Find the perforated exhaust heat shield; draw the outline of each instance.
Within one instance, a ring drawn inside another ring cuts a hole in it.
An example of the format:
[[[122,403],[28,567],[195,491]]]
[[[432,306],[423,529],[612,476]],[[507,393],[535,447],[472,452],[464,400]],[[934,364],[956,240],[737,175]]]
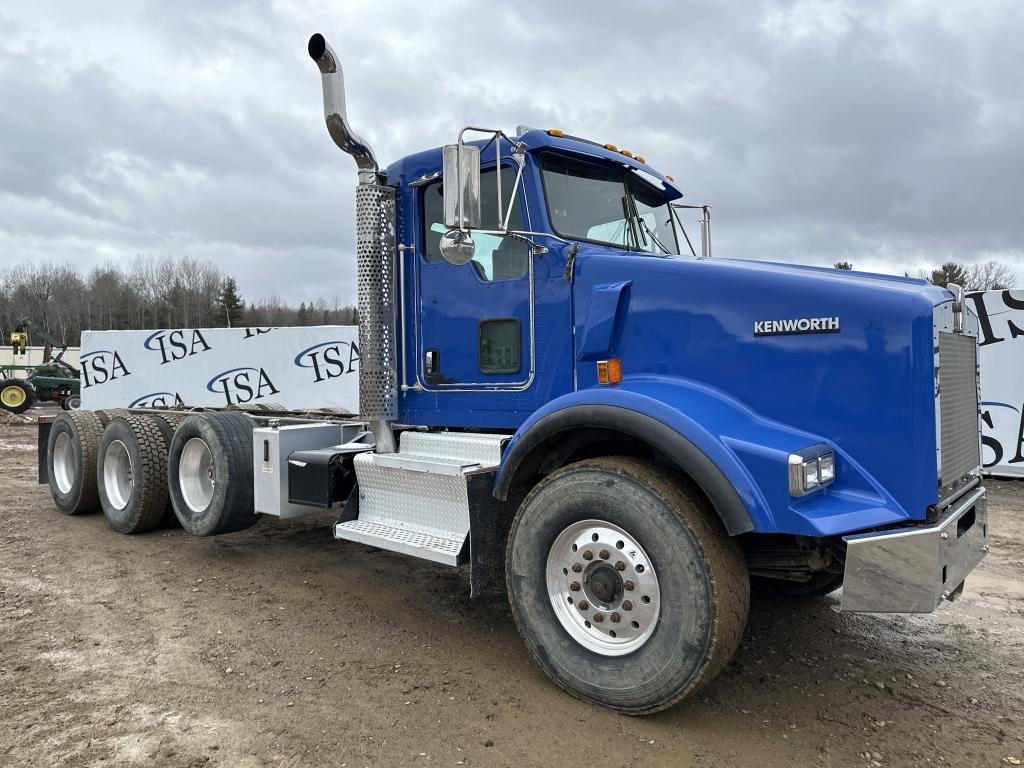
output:
[[[357,300],[359,316],[359,399],[362,418],[391,421],[397,418],[396,332],[395,325],[396,197],[395,188],[362,183],[357,186],[356,199],[357,247]]]

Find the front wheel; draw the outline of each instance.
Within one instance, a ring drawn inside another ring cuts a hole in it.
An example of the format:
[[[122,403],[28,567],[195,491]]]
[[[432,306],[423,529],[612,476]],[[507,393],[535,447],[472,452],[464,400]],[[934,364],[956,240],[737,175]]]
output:
[[[684,488],[675,476],[655,464],[632,458],[611,457],[584,461],[564,467],[544,479],[527,496],[513,521],[507,546],[506,575],[509,597],[516,623],[535,659],[556,684],[578,697],[626,714],[646,714],[666,708],[685,698],[722,671],[740,643],[749,607],[749,582],[743,553],[697,496]]]

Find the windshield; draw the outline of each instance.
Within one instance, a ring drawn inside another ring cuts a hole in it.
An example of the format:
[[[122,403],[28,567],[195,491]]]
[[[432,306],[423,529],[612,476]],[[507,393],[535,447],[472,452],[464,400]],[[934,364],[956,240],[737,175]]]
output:
[[[546,154],[542,160],[542,173],[550,219],[555,232],[563,237],[588,240],[651,253],[679,254],[670,207],[662,195],[625,168],[612,168]]]

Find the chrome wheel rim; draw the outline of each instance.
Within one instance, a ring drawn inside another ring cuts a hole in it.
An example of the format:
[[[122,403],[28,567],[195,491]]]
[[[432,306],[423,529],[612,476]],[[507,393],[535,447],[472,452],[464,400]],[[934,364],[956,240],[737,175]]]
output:
[[[571,524],[557,536],[549,552],[546,569],[546,584],[550,602],[561,625],[574,640],[588,650],[604,656],[620,656],[634,652],[648,641],[656,628],[660,614],[660,590],[655,569],[646,553],[635,538],[619,526],[600,520],[585,520]]]
[[[57,435],[54,443],[53,456],[53,479],[58,491],[66,496],[71,491],[77,472],[77,460],[70,436],[66,432],[62,432]]]
[[[125,444],[119,440],[114,440],[107,447],[104,454],[103,469],[104,490],[108,501],[112,507],[118,510],[123,510],[129,503],[133,490],[133,478],[131,457]]]
[[[207,508],[212,500],[215,486],[215,477],[212,454],[206,442],[199,437],[189,439],[183,448],[179,465],[179,480],[181,492],[186,505],[194,512],[202,512]]]

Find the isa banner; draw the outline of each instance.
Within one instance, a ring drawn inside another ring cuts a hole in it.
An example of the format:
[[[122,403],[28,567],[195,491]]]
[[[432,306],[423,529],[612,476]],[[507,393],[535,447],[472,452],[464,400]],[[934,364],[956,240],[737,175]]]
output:
[[[189,406],[215,406],[275,403],[290,409],[337,407],[358,413],[358,329],[354,326],[314,326],[310,327],[180,329],[132,331],[83,331],[80,360],[82,408],[96,409],[116,407],[171,406],[178,400]]]
[[[971,293],[967,295],[977,312],[980,322],[979,356],[982,430],[982,459],[986,474],[1009,477],[1024,477],[1024,291],[1000,290]]]

